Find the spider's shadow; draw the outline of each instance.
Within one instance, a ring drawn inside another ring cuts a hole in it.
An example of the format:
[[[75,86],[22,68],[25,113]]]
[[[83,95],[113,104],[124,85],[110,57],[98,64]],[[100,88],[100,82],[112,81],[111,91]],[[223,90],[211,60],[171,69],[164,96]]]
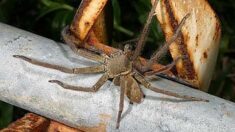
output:
[[[167,98],[163,97],[151,96],[146,96],[145,99],[156,101],[163,101],[176,103],[187,102],[192,102],[193,100],[179,99],[168,98],[166,97]]]
[[[130,102],[127,109],[122,115],[121,120],[127,116],[132,110],[133,108],[133,104],[131,103]]]

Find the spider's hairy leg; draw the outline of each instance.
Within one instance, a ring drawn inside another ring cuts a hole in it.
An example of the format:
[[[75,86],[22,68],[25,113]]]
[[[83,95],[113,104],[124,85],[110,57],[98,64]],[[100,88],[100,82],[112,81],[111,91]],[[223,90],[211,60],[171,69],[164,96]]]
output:
[[[32,64],[48,68],[53,69],[66,73],[74,74],[87,73],[95,73],[104,72],[105,69],[103,65],[94,66],[90,67],[78,68],[70,68],[54,64],[52,64],[36,60],[36,59],[29,58],[25,56],[19,55],[13,55],[13,57],[21,59]]]
[[[76,91],[91,92],[97,92],[100,88],[109,78],[110,77],[106,74],[104,74],[92,87],[87,87],[75,86],[67,84],[64,83],[58,80],[49,80],[50,83],[55,83],[66,89],[74,90]]]
[[[69,26],[67,24],[66,28],[65,26],[61,32],[61,36],[63,40],[64,40],[66,44],[68,44],[71,49],[76,53],[77,53],[77,49],[78,49],[76,45],[76,44],[79,45],[81,43],[70,30]]]
[[[148,89],[155,92],[163,94],[170,96],[171,96],[184,99],[194,101],[200,101],[209,102],[208,100],[194,97],[185,95],[180,95],[176,93],[169,91],[160,89],[152,86],[151,83],[150,83],[146,80],[145,79],[143,76],[137,73],[134,74],[135,79],[136,79],[144,86]]]
[[[167,73],[165,72],[169,71],[175,66],[176,62],[175,59],[174,61],[167,65],[162,67],[159,69],[155,71],[147,71],[146,73],[144,69],[143,72],[146,77],[147,76],[151,76],[156,74]]]
[[[90,51],[80,48],[77,47],[76,43],[78,44],[82,42],[78,42],[78,39],[74,37],[70,31],[68,26],[67,26],[62,30],[61,35],[63,39],[69,46],[72,50],[75,53],[79,55],[88,59],[89,59],[103,63],[105,61],[106,57],[98,55]]]
[[[155,1],[148,16],[146,23],[142,31],[138,41],[137,44],[137,46],[131,59],[134,60],[136,60],[137,56],[138,58],[143,48],[147,37],[149,32],[149,27],[151,23],[153,17],[155,13],[155,10],[158,4],[158,1],[160,0],[155,0]]]
[[[174,34],[169,40],[164,43],[162,47],[160,47],[155,53],[154,52],[152,56],[145,67],[142,68],[142,71],[146,71],[151,68],[151,67],[155,62],[159,60],[164,53],[166,53],[166,52],[171,44],[177,39],[181,32],[180,32],[185,22],[190,15],[190,13],[188,13],[181,21],[178,26]]]
[[[124,103],[125,88],[124,84],[125,86],[123,79],[122,81],[123,77],[124,76],[120,77],[121,81],[120,79],[120,97],[119,108],[117,120],[116,125],[116,129],[118,129],[120,124],[122,112],[123,111]]]
[[[161,68],[155,71],[148,71],[146,72],[142,71],[144,72],[144,76],[150,76],[158,74],[164,73],[172,69],[180,59],[183,59],[183,57],[178,57],[169,64],[165,66],[164,66]]]
[[[100,63],[104,63],[108,57],[108,56],[103,55],[105,54],[98,55],[90,51],[82,49],[77,49],[77,53],[81,56],[85,58],[100,62]]]
[[[136,44],[136,43],[138,40],[138,38],[133,38],[135,39],[132,39],[120,42],[115,43],[115,45],[124,45],[128,44],[132,45]]]
[[[114,85],[119,86],[120,86],[120,77],[118,76],[119,77],[115,77],[112,82],[113,82]]]

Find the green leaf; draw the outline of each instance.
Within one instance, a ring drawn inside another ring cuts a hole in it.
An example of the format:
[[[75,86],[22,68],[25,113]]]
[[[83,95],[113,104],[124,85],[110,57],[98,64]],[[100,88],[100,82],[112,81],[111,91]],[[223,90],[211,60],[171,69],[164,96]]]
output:
[[[44,17],[50,13],[56,12],[58,10],[64,10],[71,11],[71,12],[75,10],[72,6],[65,4],[57,2],[55,2],[48,0],[42,0],[42,2],[44,5],[44,6],[42,9],[41,7],[40,14],[36,19],[38,20],[42,18],[43,17]]]

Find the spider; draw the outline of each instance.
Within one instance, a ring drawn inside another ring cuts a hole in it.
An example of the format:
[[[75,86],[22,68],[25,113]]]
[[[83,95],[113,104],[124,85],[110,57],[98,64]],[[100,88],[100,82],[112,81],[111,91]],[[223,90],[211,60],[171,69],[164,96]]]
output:
[[[178,26],[178,28],[175,33],[171,40],[166,43],[159,52],[158,52],[150,59],[146,67],[141,68],[140,67],[141,71],[137,69],[135,65],[136,61],[140,54],[141,50],[143,47],[146,36],[148,33],[148,27],[154,14],[154,11],[157,5],[157,0],[156,0],[150,12],[140,38],[137,43],[137,48],[133,51],[131,50],[129,45],[125,45],[123,51],[119,50],[109,56],[103,54],[99,55],[92,52],[76,48],[75,44],[67,38],[67,42],[74,52],[75,51],[80,55],[86,58],[98,61],[100,65],[90,67],[80,68],[69,68],[58,65],[48,63],[39,61],[35,59],[29,58],[25,56],[19,55],[13,55],[13,57],[18,58],[33,64],[48,68],[54,69],[63,72],[71,74],[91,73],[103,73],[102,77],[91,87],[87,87],[75,86],[67,84],[58,80],[49,80],[50,83],[54,83],[66,89],[87,92],[97,92],[105,82],[109,79],[113,79],[113,84],[120,86],[120,98],[118,115],[117,116],[116,127],[118,130],[120,122],[123,109],[124,105],[124,96],[126,95],[132,103],[140,103],[144,95],[141,89],[139,84],[141,84],[146,88],[155,92],[175,97],[195,101],[203,101],[207,102],[208,100],[193,97],[184,95],[179,95],[179,94],[157,88],[151,85],[142,73],[143,71],[147,71],[152,64],[159,56],[162,52],[164,50],[176,39],[185,21],[189,15],[186,15],[182,20]],[[159,72],[170,69],[174,65],[175,61],[173,63],[162,68]],[[68,32],[68,28],[63,30],[62,35],[65,38],[69,36],[64,32]]]

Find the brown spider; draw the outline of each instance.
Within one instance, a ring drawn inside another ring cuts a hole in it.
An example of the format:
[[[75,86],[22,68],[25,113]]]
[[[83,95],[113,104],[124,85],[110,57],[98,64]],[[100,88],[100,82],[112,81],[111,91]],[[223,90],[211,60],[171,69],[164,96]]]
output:
[[[119,128],[119,126],[124,105],[124,94],[129,98],[130,102],[136,103],[140,103],[144,95],[139,85],[139,83],[143,85],[146,88],[155,92],[179,98],[195,101],[209,101],[202,99],[184,95],[179,95],[175,93],[157,88],[151,85],[140,72],[135,67],[135,62],[139,56],[145,40],[148,29],[149,24],[154,14],[154,11],[157,5],[157,0],[156,0],[154,4],[148,17],[147,22],[143,30],[139,40],[137,43],[137,47],[133,53],[130,49],[128,44],[124,46],[124,52],[120,50],[110,55],[110,57],[105,55],[98,55],[91,52],[80,49],[76,49],[74,44],[69,42],[70,47],[80,55],[86,58],[91,59],[97,61],[101,63],[100,65],[96,66],[81,68],[69,68],[58,65],[43,62],[20,55],[14,55],[14,57],[21,59],[33,64],[61,71],[62,72],[73,74],[88,73],[104,73],[100,79],[92,87],[88,87],[74,86],[64,83],[58,80],[49,80],[50,83],[55,83],[66,89],[77,90],[75,91],[93,92],[97,92],[104,83],[109,79],[113,79],[113,83],[120,86],[120,99],[118,115],[116,124],[116,128]],[[168,42],[164,45],[162,49],[166,49],[169,45],[169,44],[175,40],[182,26],[188,15],[182,19],[182,20],[173,38]],[[160,53],[162,53],[161,49],[160,52],[156,53],[150,60],[147,66],[143,68],[139,68],[146,72],[154,61],[158,58]],[[160,72],[170,69],[175,62],[163,68]],[[63,36],[64,38],[67,36]]]

